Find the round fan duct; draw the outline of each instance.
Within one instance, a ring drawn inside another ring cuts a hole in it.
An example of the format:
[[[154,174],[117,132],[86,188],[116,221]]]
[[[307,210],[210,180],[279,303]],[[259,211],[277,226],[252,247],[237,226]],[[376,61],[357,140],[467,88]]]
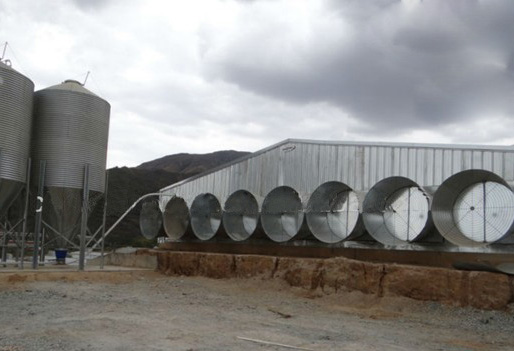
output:
[[[235,241],[242,241],[248,239],[255,231],[257,227],[259,216],[259,207],[256,199],[251,193],[245,190],[238,190],[229,196],[225,203],[222,220],[224,229],[230,238]]]
[[[162,214],[160,210],[158,202],[156,200],[152,200],[143,203],[142,208],[140,212],[140,216],[139,221],[141,234],[147,239],[152,239],[161,233],[163,226],[163,221]]]
[[[313,192],[308,201],[306,212],[306,218],[309,229],[316,238],[322,242],[327,243],[335,243],[350,238],[357,224],[359,217],[359,203],[357,195],[350,187],[343,183],[335,181],[331,181],[322,184]]]
[[[433,198],[432,211],[434,222],[438,230],[444,238],[456,245],[474,247],[484,246],[500,240],[512,232],[514,228],[514,193],[506,182],[499,176],[491,172],[483,170],[468,170],[456,174],[444,181],[435,193]]]
[[[189,209],[186,202],[183,198],[174,196],[167,202],[163,216],[163,221],[164,229],[168,237],[173,240],[178,240],[184,237],[188,230],[189,229],[190,221]]]
[[[292,239],[299,233],[303,223],[304,217],[302,202],[298,193],[293,188],[286,186],[280,186],[268,193],[263,202],[261,213],[261,221],[265,234],[272,240],[276,242],[285,242]]]
[[[429,232],[432,225],[429,213],[430,205],[430,199],[428,194],[415,182],[405,177],[390,177],[382,180],[375,184],[368,192],[365,197],[363,204],[363,220],[367,231],[374,239],[385,245],[395,245],[405,243],[409,243],[420,239]]]
[[[221,225],[222,214],[222,210],[219,200],[212,194],[208,193],[204,193],[197,196],[194,200],[191,206],[191,224],[193,232],[198,239],[203,240],[208,240],[214,237]]]

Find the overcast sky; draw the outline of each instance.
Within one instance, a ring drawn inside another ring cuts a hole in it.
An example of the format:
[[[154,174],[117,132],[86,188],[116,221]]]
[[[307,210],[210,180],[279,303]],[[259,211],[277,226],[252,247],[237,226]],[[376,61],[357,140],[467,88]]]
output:
[[[415,0],[405,1],[383,0],[246,0],[191,0],[185,1],[143,0],[0,0],[0,43],[9,42],[6,57],[12,61],[13,67],[33,80],[37,90],[71,79],[84,80],[88,71],[92,72],[85,86],[111,103],[111,115],[108,166],[133,166],[165,155],[182,152],[201,153],[227,149],[254,151],[287,138],[300,138],[330,140],[514,144],[514,1],[510,0]]]

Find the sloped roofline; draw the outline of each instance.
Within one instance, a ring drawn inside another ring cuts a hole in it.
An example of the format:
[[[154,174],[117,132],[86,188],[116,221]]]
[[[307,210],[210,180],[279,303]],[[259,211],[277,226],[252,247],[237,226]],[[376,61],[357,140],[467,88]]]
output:
[[[446,150],[459,149],[465,149],[487,151],[514,151],[514,145],[509,146],[491,145],[456,144],[441,144],[419,143],[384,142],[369,142],[347,141],[333,141],[323,140],[301,139],[286,139],[265,148],[241,157],[224,164],[170,185],[161,189],[160,192],[168,190],[192,181],[233,165],[252,158],[257,157],[269,151],[290,143],[303,144],[333,145],[336,146],[342,145],[353,146],[372,146],[391,147],[414,148],[430,148]]]

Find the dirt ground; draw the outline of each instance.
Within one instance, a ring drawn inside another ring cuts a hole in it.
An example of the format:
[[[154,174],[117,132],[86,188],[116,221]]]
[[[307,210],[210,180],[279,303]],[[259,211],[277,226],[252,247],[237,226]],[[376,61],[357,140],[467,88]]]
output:
[[[514,311],[483,311],[470,308],[455,308],[433,303],[425,303],[403,298],[380,298],[355,292],[316,296],[303,289],[294,289],[282,282],[256,279],[213,279],[198,277],[168,277],[149,271],[129,279],[116,272],[86,281],[75,281],[62,278],[56,281],[23,281],[17,278],[0,285],[0,351],[49,350],[196,350],[288,350],[285,346],[270,345],[275,342],[302,350],[437,350],[514,350]],[[261,340],[255,342],[243,338]]]

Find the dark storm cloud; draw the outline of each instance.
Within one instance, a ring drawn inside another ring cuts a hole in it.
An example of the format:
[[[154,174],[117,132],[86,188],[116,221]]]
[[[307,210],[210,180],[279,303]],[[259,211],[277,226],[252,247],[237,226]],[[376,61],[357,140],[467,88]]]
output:
[[[465,120],[512,114],[514,110],[514,1],[427,1],[412,6],[396,1],[363,2],[359,1],[330,2],[327,7],[327,19],[334,12],[351,33],[350,40],[335,40],[329,50],[320,50],[320,44],[324,39],[337,36],[338,26],[333,29],[310,27],[314,34],[308,39],[308,48],[280,52],[273,46],[274,38],[243,36],[229,45],[226,50],[234,50],[234,55],[228,54],[216,62],[212,75],[259,94],[296,103],[329,102],[348,112],[361,122],[361,131],[374,132],[385,127],[391,130],[432,127]],[[296,44],[288,41],[287,35],[277,30],[276,35],[284,37],[284,48]],[[300,70],[290,69],[299,58],[305,66]],[[247,58],[243,60],[237,53],[246,52]],[[270,63],[270,54],[276,62]]]

